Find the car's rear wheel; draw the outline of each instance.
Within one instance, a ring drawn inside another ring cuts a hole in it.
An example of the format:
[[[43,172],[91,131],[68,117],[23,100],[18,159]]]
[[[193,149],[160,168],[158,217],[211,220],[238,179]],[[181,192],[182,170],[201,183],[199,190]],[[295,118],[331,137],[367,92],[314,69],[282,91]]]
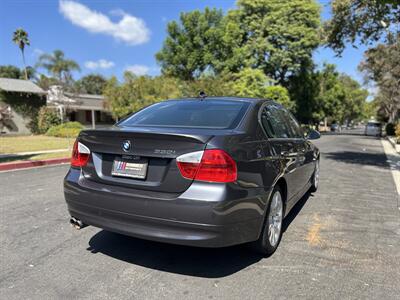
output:
[[[318,188],[319,184],[320,171],[319,160],[320,159],[316,160],[315,167],[313,175],[311,179],[311,186],[310,191],[312,192],[316,192]]]
[[[259,238],[253,245],[255,250],[265,256],[269,256],[273,254],[277,248],[281,239],[282,234],[283,214],[283,199],[281,190],[279,186],[276,186],[273,190],[264,222],[263,228]]]

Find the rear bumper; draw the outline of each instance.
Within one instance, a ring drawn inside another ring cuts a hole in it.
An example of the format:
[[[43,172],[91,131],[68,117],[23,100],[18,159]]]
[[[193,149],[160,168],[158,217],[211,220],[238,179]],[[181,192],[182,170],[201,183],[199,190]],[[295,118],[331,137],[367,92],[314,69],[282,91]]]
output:
[[[223,184],[193,183],[190,188],[181,194],[160,193],[137,191],[115,186],[106,186],[87,179],[76,169],[71,169],[64,180],[64,193],[70,214],[87,224],[127,235],[152,240],[177,244],[205,247],[221,247],[253,241],[259,238],[265,208],[269,192],[259,188],[244,189],[239,187]]]

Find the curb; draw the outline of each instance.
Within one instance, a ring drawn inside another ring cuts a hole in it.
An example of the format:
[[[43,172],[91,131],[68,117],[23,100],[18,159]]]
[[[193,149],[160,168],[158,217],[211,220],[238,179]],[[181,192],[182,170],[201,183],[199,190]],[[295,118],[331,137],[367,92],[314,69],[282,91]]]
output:
[[[60,164],[69,163],[71,158],[67,157],[69,158],[59,158],[43,160],[31,161],[14,162],[6,163],[0,163],[0,171],[7,171],[12,170],[29,168],[42,166]]]
[[[393,139],[395,138],[387,137],[387,139],[393,147],[396,152],[399,153],[400,153],[400,145],[396,144],[395,140]]]

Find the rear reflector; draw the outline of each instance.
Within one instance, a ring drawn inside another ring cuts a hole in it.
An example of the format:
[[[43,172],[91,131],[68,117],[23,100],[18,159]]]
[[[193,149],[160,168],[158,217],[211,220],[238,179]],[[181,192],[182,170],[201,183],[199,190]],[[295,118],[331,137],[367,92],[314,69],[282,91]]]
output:
[[[183,177],[200,181],[217,182],[234,182],[237,178],[237,169],[235,161],[225,151],[218,149],[209,149],[211,150],[199,151],[182,155],[176,158],[178,167]]]
[[[76,140],[73,146],[73,148],[71,160],[71,166],[76,167],[81,167],[86,165],[89,159],[90,153],[90,151],[88,147],[81,143]]]

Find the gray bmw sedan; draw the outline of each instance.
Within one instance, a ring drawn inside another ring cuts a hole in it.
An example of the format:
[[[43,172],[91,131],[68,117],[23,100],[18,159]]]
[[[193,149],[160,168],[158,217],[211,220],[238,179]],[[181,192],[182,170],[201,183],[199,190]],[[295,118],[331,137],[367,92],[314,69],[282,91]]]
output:
[[[261,99],[222,97],[207,97],[163,101],[145,108],[125,118],[110,129],[82,131],[74,144],[70,169],[64,180],[64,192],[72,223],[77,229],[89,225],[140,238],[171,243],[204,247],[222,247],[236,244],[252,242],[255,249],[265,255],[272,255],[281,240],[283,219],[295,204],[308,190],[317,191],[319,179],[319,151],[309,140],[319,138],[319,132],[311,130],[306,137],[292,114],[277,102]]]

